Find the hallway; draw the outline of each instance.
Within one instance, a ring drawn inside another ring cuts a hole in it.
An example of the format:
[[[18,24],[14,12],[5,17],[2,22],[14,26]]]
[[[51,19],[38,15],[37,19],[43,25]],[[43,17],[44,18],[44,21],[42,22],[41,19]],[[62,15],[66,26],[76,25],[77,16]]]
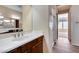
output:
[[[53,49],[53,53],[79,53],[79,47],[75,46],[71,46],[71,45],[68,40],[67,38],[62,38],[60,36],[57,42],[57,43]]]

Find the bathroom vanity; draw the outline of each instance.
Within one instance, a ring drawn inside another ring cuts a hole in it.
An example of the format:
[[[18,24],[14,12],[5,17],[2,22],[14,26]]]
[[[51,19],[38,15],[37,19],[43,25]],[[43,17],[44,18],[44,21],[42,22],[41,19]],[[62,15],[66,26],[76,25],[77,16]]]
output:
[[[42,32],[34,32],[36,31],[29,33],[24,33],[23,37],[21,38],[17,38],[19,39],[14,38],[13,36],[5,39],[1,39],[0,42],[0,52],[3,53],[43,53],[43,42],[44,36]]]
[[[24,52],[29,53],[43,53],[43,36],[41,36],[29,42],[22,45],[21,46],[14,49],[8,52],[11,53],[26,53]]]

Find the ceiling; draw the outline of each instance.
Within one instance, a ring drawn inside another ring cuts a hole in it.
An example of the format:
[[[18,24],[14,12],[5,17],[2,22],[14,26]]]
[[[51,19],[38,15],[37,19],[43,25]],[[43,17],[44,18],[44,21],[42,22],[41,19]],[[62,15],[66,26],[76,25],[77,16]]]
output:
[[[70,5],[58,5],[57,7],[58,13],[61,13],[68,12],[70,8]]]
[[[14,10],[20,12],[22,12],[22,6],[20,5],[4,5],[4,6]]]
[[[68,12],[70,8],[70,5],[57,5],[58,14],[59,13]],[[4,6],[17,11],[22,12],[22,5],[4,5]]]

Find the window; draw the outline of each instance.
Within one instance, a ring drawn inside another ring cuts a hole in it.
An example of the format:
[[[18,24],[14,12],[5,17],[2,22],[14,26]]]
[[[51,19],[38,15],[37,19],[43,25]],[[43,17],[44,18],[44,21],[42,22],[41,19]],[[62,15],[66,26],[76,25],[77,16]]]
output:
[[[68,29],[68,13],[64,13],[66,14],[59,14],[58,17],[58,29]]]

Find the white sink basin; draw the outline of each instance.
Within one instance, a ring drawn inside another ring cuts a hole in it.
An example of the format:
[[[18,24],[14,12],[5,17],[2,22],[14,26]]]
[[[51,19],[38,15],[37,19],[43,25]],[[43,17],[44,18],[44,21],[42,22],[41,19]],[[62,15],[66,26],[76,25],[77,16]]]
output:
[[[14,41],[20,41],[25,40],[26,37],[26,39],[30,37],[31,36],[21,36],[23,37],[18,37],[13,40]]]

